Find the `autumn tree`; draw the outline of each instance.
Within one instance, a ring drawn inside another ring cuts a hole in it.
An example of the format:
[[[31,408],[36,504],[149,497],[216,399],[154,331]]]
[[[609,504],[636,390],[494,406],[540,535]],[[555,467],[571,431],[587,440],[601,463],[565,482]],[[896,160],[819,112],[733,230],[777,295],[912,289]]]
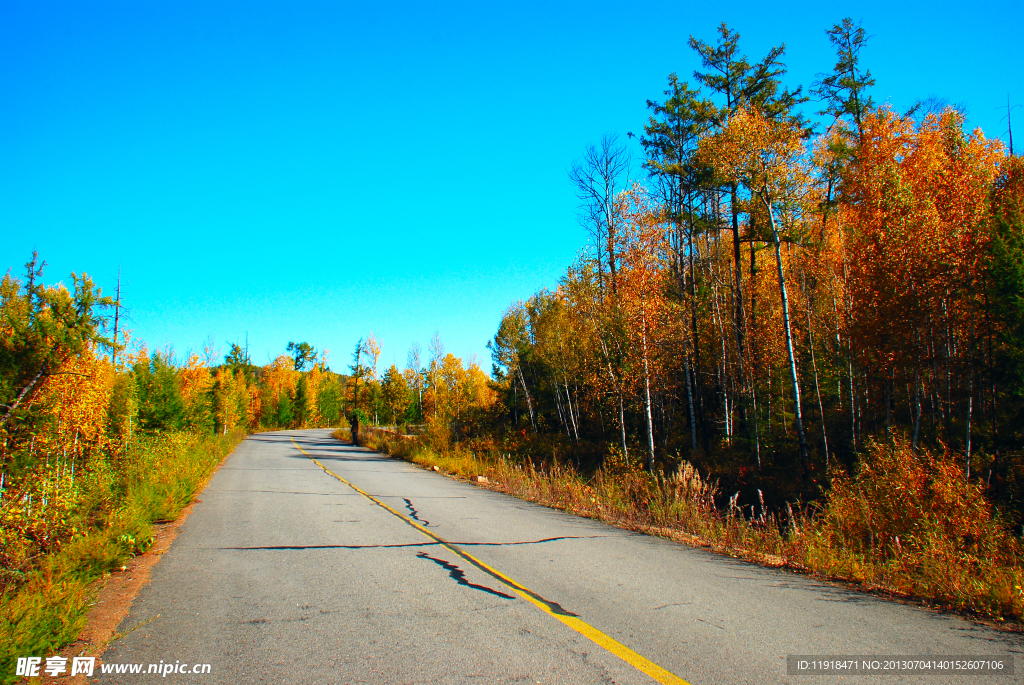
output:
[[[372,378],[377,378],[377,366],[381,350],[379,342],[372,332],[362,341],[363,351],[368,361],[368,369]]]
[[[528,353],[529,348],[527,315],[525,309],[521,304],[510,306],[504,313],[497,332],[492,340],[488,342],[487,347],[491,351],[495,374],[498,378],[507,379],[513,395],[511,406],[515,407],[517,403],[518,390],[521,389],[529,421],[534,433],[538,432],[533,398],[526,380],[524,355]]]
[[[589,262],[584,261],[569,270],[560,290],[578,322],[576,330],[590,341],[583,363],[578,366],[587,373],[588,388],[591,392],[611,397],[614,402],[614,410],[617,414],[619,445],[623,456],[627,458],[629,453],[625,404],[627,353],[622,312],[616,298],[600,298],[596,271]],[[594,400],[591,405],[597,410],[599,424],[603,427],[602,402]],[[530,354],[527,346],[522,353]]]
[[[382,400],[390,419],[391,426],[399,424],[399,418],[403,416],[410,401],[410,390],[405,378],[394,363],[385,373],[381,387]]]
[[[561,285],[556,292],[543,290],[524,303],[532,345],[525,358],[532,372],[524,375],[531,377],[538,405],[549,402],[554,411],[554,419],[564,432],[568,440],[575,445],[579,444],[583,418],[580,411],[578,380],[581,374],[577,329],[579,324],[578,317],[573,317]],[[603,301],[609,306],[618,297],[611,295]],[[621,238],[615,249],[621,253]]]
[[[261,420],[264,425],[270,427],[290,427],[294,417],[293,402],[300,373],[294,369],[294,359],[286,355],[281,355],[272,362],[261,369],[260,397],[261,413]]]
[[[844,180],[845,223],[857,226],[850,249],[852,328],[861,344],[859,352],[865,390],[877,393],[875,405],[883,410],[869,418],[891,437],[903,405],[908,407],[915,445],[924,419],[924,404],[929,404],[931,438],[962,446],[970,453],[971,438],[978,434],[974,406],[990,402],[990,392],[979,396],[980,380],[988,364],[984,350],[989,346],[986,320],[991,320],[991,309],[985,305],[984,266],[989,239],[990,191],[1002,156],[1000,144],[986,139],[979,130],[965,135],[962,116],[951,107],[940,115],[928,115],[919,124],[886,108],[864,117],[864,140]]]
[[[645,425],[646,470],[653,472],[655,457],[654,430],[652,412],[652,386],[657,376],[656,331],[664,327],[664,320],[666,284],[665,259],[666,246],[658,212],[651,204],[647,196],[638,185],[620,197],[623,214],[628,217],[620,242],[623,255],[622,290],[622,302],[631,347],[639,359],[635,366]]]
[[[781,78],[786,72],[786,66],[782,60],[785,55],[785,44],[771,48],[762,60],[753,64],[739,50],[739,34],[731,29],[723,22],[718,28],[719,37],[715,46],[691,36],[688,44],[700,55],[705,72],[698,71],[693,74],[698,82],[724,97],[724,103],[716,110],[719,127],[728,127],[733,116],[748,109],[755,109],[768,119],[786,121],[806,134],[806,123],[795,107],[805,101],[800,86],[792,92],[781,85]],[[753,383],[757,381],[748,377],[748,369],[742,262],[741,251],[740,220],[742,200],[739,196],[739,184],[734,180],[725,179],[724,185],[728,191],[733,242],[733,275],[729,285],[732,292],[732,325],[736,341],[735,351],[739,383],[742,393],[753,400]],[[754,266],[753,236],[751,236],[751,268]],[[745,413],[744,403],[740,403],[741,419]]]
[[[801,233],[801,215],[812,180],[801,138],[801,132],[791,121],[770,119],[756,110],[740,110],[721,133],[707,139],[704,154],[726,179],[733,183],[740,183],[750,191],[767,213],[776,260],[778,284],[783,320],[783,329],[794,407],[794,424],[797,431],[801,464],[806,469],[809,462],[807,442],[803,422],[799,377],[794,349],[787,284],[781,246],[783,240],[799,242]]]
[[[214,423],[213,408],[209,391],[214,386],[214,378],[209,368],[198,354],[192,353],[188,357],[185,363],[179,371],[181,395],[185,418],[185,425],[195,432],[207,432],[213,429]]]
[[[213,377],[213,403],[217,426],[223,434],[240,425],[249,426],[249,417],[248,406],[250,399],[244,373],[241,369],[232,370],[225,365],[216,370]],[[276,425],[288,425],[286,424],[276,423]]]

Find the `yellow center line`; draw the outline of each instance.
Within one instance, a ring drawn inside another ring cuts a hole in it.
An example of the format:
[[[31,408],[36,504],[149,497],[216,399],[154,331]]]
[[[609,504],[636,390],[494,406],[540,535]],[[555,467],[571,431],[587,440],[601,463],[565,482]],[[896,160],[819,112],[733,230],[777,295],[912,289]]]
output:
[[[453,543],[449,542],[332,471],[306,451],[291,437],[292,442],[299,451],[309,458],[328,474],[458,556],[505,585],[522,598],[619,658],[663,685],[690,685],[686,681],[632,650],[585,622],[578,616],[567,611],[556,603],[548,600],[471,555]]]

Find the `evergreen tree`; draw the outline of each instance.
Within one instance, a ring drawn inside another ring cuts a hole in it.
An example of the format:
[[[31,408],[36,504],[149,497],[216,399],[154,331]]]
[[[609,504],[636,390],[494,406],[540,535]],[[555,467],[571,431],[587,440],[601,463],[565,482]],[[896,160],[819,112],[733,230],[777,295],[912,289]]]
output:
[[[712,184],[712,170],[697,161],[695,155],[698,140],[714,122],[715,107],[711,102],[700,97],[700,91],[692,89],[674,73],[669,76],[669,89],[664,92],[666,99],[663,103],[648,100],[647,104],[652,113],[644,128],[645,134],[641,139],[647,158],[645,165],[656,182],[674,229],[669,244],[673,254],[671,266],[676,284],[675,293],[681,305],[689,299],[692,340],[684,346],[684,362],[692,449],[696,449],[698,416],[703,427],[702,398],[697,395],[700,391],[702,370],[699,340],[697,333],[697,288],[693,246],[699,221],[694,213],[695,195]]]
[[[289,392],[285,391],[281,393],[277,404],[275,417],[277,427],[282,428],[287,428],[291,427],[295,419],[292,399]]]
[[[826,104],[819,114],[831,116],[836,122],[848,117],[857,135],[858,145],[863,136],[863,116],[875,106],[866,89],[876,84],[869,70],[862,70],[860,66],[860,53],[869,38],[859,23],[855,25],[851,18],[847,17],[827,31],[830,41],[836,47],[837,61],[831,74],[821,74],[810,91]]]
[[[337,426],[344,412],[344,391],[343,378],[329,372],[326,378],[322,384],[317,398],[319,413],[324,422],[329,426]]]
[[[309,418],[308,383],[306,376],[300,376],[296,386],[296,392],[293,413],[293,419],[297,427],[304,427]]]
[[[294,367],[296,371],[302,371],[308,366],[312,367],[316,363],[318,354],[315,348],[306,342],[297,343],[293,342],[289,342],[286,349],[292,357],[294,361]]]
[[[236,343],[231,343],[231,351],[225,357],[225,363],[233,372],[240,368],[248,372],[251,365],[251,360],[248,355],[246,349]]]
[[[181,429],[185,423],[185,412],[175,367],[170,363],[169,355],[154,352],[148,361],[137,363],[134,368],[135,379],[138,390],[139,411],[139,419],[142,429],[164,431]]]
[[[1018,440],[1021,436],[1024,416],[1020,412],[1024,398],[1024,162],[1018,157],[1011,157],[1004,164],[1004,168],[992,191],[992,225],[988,264],[990,311],[1000,330],[994,365],[996,379],[1008,395],[1009,405],[1019,408],[1003,423],[1012,426]]]
[[[782,59],[785,55],[785,44],[770,49],[768,53],[761,61],[751,65],[747,57],[739,54],[739,34],[731,29],[723,22],[718,28],[719,38],[715,47],[692,36],[688,44],[699,54],[706,72],[693,72],[697,81],[725,97],[724,107],[719,108],[719,117],[722,124],[727,123],[731,116],[741,109],[751,108],[756,109],[769,119],[787,119],[790,123],[803,127],[806,123],[802,116],[794,111],[795,106],[807,101],[802,95],[802,86],[791,92],[781,84],[781,77],[788,71]]]

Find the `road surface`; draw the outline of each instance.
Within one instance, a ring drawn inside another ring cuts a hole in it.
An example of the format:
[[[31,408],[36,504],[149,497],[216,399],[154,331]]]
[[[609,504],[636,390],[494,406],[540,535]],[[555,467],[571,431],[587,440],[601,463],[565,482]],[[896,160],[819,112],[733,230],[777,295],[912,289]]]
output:
[[[156,567],[102,660],[108,664],[142,664],[142,675],[99,675],[101,682],[149,683],[148,664],[209,664],[209,673],[160,676],[167,683],[653,683],[1018,682],[1024,675],[944,677],[787,675],[787,655],[922,655],[977,656],[1022,654],[1024,639],[958,618],[854,592],[787,571],[768,569],[532,504],[333,440],[326,429],[257,434],[246,439],[213,477],[174,543]]]

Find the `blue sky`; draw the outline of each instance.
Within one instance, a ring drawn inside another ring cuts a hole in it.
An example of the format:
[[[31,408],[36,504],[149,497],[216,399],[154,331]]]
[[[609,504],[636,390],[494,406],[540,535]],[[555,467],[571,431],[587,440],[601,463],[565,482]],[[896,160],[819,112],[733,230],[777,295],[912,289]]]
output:
[[[586,241],[566,169],[603,134],[642,130],[648,98],[658,98],[671,71],[690,81],[698,62],[686,43],[690,34],[712,41],[721,20],[740,32],[743,52],[756,61],[773,45],[787,43],[788,86],[806,86],[836,61],[824,31],[846,15],[862,21],[872,37],[863,57],[877,80],[873,98],[901,109],[933,95],[966,106],[969,125],[1006,140],[1005,99],[1024,104],[1019,32],[1024,14],[1021,3],[732,3],[332,3],[190,2],[56,3],[0,1],[0,266],[19,274],[33,248],[48,262],[47,282],[86,270],[110,293],[120,265],[130,328],[152,348],[198,349],[210,335],[222,351],[247,335],[255,363],[266,363],[294,339],[330,349],[334,369],[347,364],[356,340],[372,331],[382,342],[381,365],[402,364],[413,341],[425,348],[436,330],[450,352],[491,364],[484,344],[493,336],[505,306],[554,284]],[[1020,146],[1024,146],[1024,113],[1016,109]]]

